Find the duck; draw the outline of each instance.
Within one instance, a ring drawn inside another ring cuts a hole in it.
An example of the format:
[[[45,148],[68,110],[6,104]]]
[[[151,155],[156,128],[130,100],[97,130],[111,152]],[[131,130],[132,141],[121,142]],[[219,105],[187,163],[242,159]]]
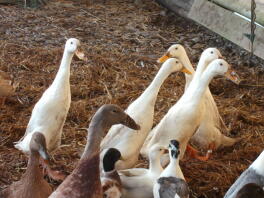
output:
[[[218,149],[220,147],[231,146],[242,139],[238,138],[232,138],[228,137],[221,133],[220,128],[224,128],[226,131],[228,130],[222,119],[220,115],[213,97],[208,87],[207,86],[204,98],[202,100],[204,106],[205,112],[202,119],[200,125],[191,139],[191,142],[198,146],[200,148],[208,151],[206,157],[197,155],[200,153],[189,144],[188,145],[188,150],[193,157],[204,161],[208,159],[212,150]],[[179,44],[173,44],[168,50],[166,54],[161,57],[161,58],[157,61],[161,63],[171,57],[175,57],[179,59],[188,70],[192,72],[192,74],[185,74],[186,83],[185,84],[185,91],[186,91],[195,74],[193,67],[183,46]],[[143,156],[147,156],[147,146],[152,137],[155,130],[152,130],[146,139],[140,152]],[[216,52],[215,48],[208,48],[208,52],[213,53],[210,55],[219,58],[223,57],[222,56],[218,49]],[[204,71],[204,70],[210,61],[204,61],[205,67],[200,71]]]
[[[106,198],[119,198],[121,197],[122,187],[120,176],[115,168],[115,164],[118,160],[122,159],[121,152],[118,150],[114,148],[109,148],[105,154],[103,160],[103,171],[101,174],[101,181],[103,193],[103,197]]]
[[[17,142],[15,142],[15,147],[24,153],[28,154],[29,150],[29,144],[33,134],[38,131],[44,135],[46,139],[47,147],[49,153],[55,150],[59,147],[61,143],[61,139],[63,128],[70,106],[71,101],[70,80],[70,67],[73,56],[76,53],[81,54],[78,52],[78,48],[80,45],[80,40],[73,38],[69,38],[66,42],[65,48],[59,69],[54,80],[50,86],[43,94],[39,100],[35,105],[32,112],[29,122],[26,129],[25,135]],[[47,171],[48,175],[52,178],[56,180],[63,180],[66,176],[50,169],[48,164],[43,163]]]
[[[176,197],[183,198],[188,198],[190,193],[189,189],[182,172],[179,163],[179,156],[180,152],[179,147],[179,142],[176,140],[171,140],[169,146],[169,150],[170,162],[168,166],[163,170],[159,177],[156,181],[153,188],[153,192],[154,198],[172,198]]]
[[[116,125],[111,128],[106,136],[103,140],[101,144],[101,159],[104,154],[104,150],[108,148],[116,148],[121,152],[123,159],[118,161],[116,165],[116,170],[121,170],[131,168],[135,165],[138,160],[139,153],[142,146],[145,140],[153,125],[154,108],[158,93],[162,84],[171,73],[179,71],[187,73],[190,73],[181,63],[177,58],[173,58],[166,61],[161,67],[159,71],[152,82],[138,98],[133,102],[129,105],[126,111],[136,122],[140,124],[141,128],[137,133],[131,133],[131,129],[121,125]]]
[[[245,185],[238,191],[238,192],[236,196],[236,198],[253,198],[251,197],[258,198],[264,198],[264,188],[259,185],[258,185],[255,183],[249,183]]]
[[[30,143],[30,151],[29,158],[26,171],[23,175],[19,181],[13,183],[12,185],[0,192],[0,197],[7,198],[47,198],[52,193],[52,189],[45,179],[42,171],[39,167],[39,159],[40,157],[46,160],[50,159],[49,155],[47,151],[45,138],[43,134],[36,131],[32,136]]]
[[[153,196],[153,186],[155,181],[159,176],[163,169],[160,163],[160,157],[167,152],[167,148],[162,146],[157,145],[157,146],[152,147],[149,153],[149,157],[150,161],[148,169],[142,168],[135,168],[123,170],[119,170],[118,173],[119,173],[123,189],[122,192],[122,198],[152,198]]]
[[[218,75],[222,75],[230,79],[235,81],[235,73],[230,66],[225,60],[221,59],[216,59],[217,55],[216,53],[218,50],[214,48],[215,53],[211,54],[211,49],[209,48],[204,51],[201,56],[197,69],[200,67],[204,67],[204,62],[211,61],[211,62],[203,73],[201,78],[194,78],[191,82],[187,89],[175,105],[171,107],[166,115],[162,119],[154,129],[153,136],[149,142],[147,148],[148,149],[155,145],[159,145],[166,146],[169,142],[170,139],[177,139],[180,143],[180,159],[182,159],[186,150],[188,142],[199,126],[202,118],[205,112],[204,107],[202,101],[205,94],[207,88],[212,78]]]
[[[264,164],[264,149],[259,156],[257,158],[238,178],[225,194],[224,198],[236,198],[238,195],[238,191],[245,185],[250,183],[254,183],[262,187],[263,189],[264,185],[264,168],[263,170]],[[253,187],[247,186],[249,187],[244,187],[249,190]],[[243,192],[242,190],[241,195]]]
[[[85,197],[94,198],[103,198],[103,192],[101,183],[100,178],[100,167],[99,169],[100,157],[99,155],[100,151],[100,143],[103,137],[112,125],[117,124],[123,124],[135,130],[139,130],[140,126],[127,114],[119,107],[117,105],[107,104],[99,108],[93,117],[90,123],[88,130],[87,142],[83,154],[76,167],[72,172],[59,186],[50,196],[49,198],[81,198]]]
[[[10,96],[14,95],[15,90],[17,86],[6,72],[2,71],[0,71],[0,106],[3,106],[5,103],[6,97],[10,97]]]

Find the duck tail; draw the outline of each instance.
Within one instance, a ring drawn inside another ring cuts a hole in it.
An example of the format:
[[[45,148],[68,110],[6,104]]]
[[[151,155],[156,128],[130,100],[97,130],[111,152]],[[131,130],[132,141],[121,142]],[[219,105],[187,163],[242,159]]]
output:
[[[227,147],[231,146],[240,141],[241,141],[242,138],[234,138],[228,137],[222,134],[221,148],[222,147]]]

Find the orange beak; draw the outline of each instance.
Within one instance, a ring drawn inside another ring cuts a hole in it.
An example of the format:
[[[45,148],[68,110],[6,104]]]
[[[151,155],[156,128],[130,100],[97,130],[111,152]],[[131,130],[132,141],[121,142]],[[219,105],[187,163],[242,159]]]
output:
[[[164,62],[171,57],[170,53],[168,51],[167,53],[162,56],[162,57],[157,60],[158,63],[163,63]]]
[[[233,82],[238,85],[240,82],[241,81],[239,77],[235,71],[229,68],[227,72],[225,73],[225,77],[232,81]]]
[[[181,70],[181,72],[191,75],[192,74],[187,68],[183,67]]]

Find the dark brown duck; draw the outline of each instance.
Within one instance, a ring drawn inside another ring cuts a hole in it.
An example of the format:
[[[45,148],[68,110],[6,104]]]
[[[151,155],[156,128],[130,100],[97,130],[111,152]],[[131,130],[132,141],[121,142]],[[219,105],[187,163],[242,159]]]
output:
[[[130,117],[122,110],[118,106],[114,105],[103,105],[94,115],[89,126],[88,132],[87,143],[84,152],[77,166],[73,171],[64,181],[50,197],[51,198],[103,198],[102,188],[100,180],[99,162],[99,158],[100,144],[102,139],[111,126],[115,124],[122,124],[130,128],[137,130],[140,128],[131,117]]]

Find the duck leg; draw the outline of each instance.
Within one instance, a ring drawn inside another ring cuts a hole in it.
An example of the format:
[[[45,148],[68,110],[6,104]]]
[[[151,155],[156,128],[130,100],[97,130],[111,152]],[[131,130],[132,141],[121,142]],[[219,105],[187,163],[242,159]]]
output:
[[[44,173],[44,175],[48,175],[51,178],[56,181],[60,180],[63,181],[67,176],[67,175],[59,171],[53,170],[51,169],[49,165],[49,161],[45,160],[44,161],[41,157],[40,162],[41,166],[42,165]]]
[[[198,154],[199,152],[199,151],[195,149],[195,148],[188,144],[186,150],[187,153],[192,157],[202,161],[207,161],[211,155],[212,151],[213,150],[208,150],[206,155],[204,156],[202,156]]]

